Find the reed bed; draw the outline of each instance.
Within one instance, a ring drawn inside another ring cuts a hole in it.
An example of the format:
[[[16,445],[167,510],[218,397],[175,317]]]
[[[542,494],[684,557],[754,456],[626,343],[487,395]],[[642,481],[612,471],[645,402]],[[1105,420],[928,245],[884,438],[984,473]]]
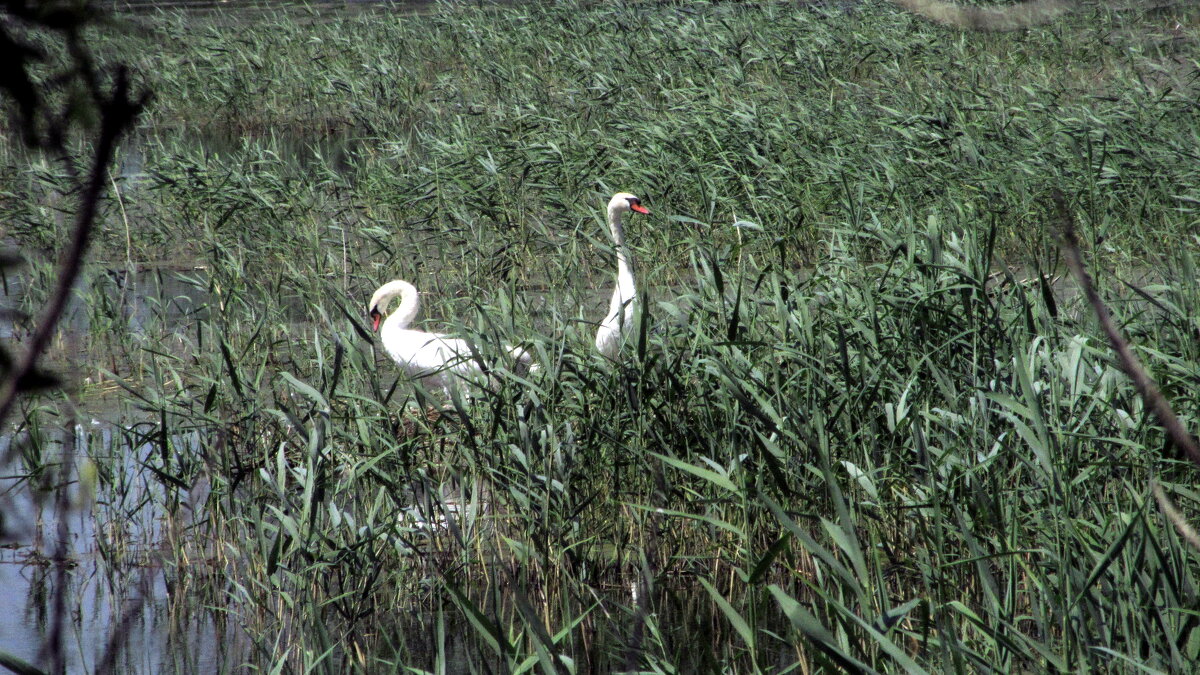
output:
[[[157,94],[137,142],[127,144],[76,319],[83,406],[103,407],[138,460],[165,525],[155,552],[182,615],[214,609],[243,636],[235,660],[278,671],[456,672],[1184,672],[1198,657],[1195,556],[1150,495],[1155,479],[1190,518],[1198,514],[1194,467],[1174,454],[1063,273],[1047,190],[1070,194],[1102,292],[1185,425],[1195,429],[1199,291],[1195,266],[1195,40],[1161,28],[1189,13],[1086,5],[1059,23],[1015,34],[970,34],[928,25],[883,3],[840,6],[770,3],[447,6],[420,16],[380,11],[136,16],[98,36],[105,58],[135,63]],[[450,400],[401,379],[372,336],[364,305],[374,287],[399,276],[423,289],[426,327],[472,338],[485,358],[523,341],[542,367],[531,375],[498,370],[493,385]],[[33,253],[62,234],[63,177],[5,147],[3,213],[29,257],[19,301],[34,308],[53,271]],[[616,189],[636,191],[653,212],[627,223],[643,292],[641,331],[614,365],[590,348],[615,266],[599,208]],[[27,407],[15,433],[30,471],[55,459],[39,440],[68,403],[53,398]],[[129,491],[122,458],[95,453],[97,491]],[[105,542],[114,569],[138,555],[117,537]]]

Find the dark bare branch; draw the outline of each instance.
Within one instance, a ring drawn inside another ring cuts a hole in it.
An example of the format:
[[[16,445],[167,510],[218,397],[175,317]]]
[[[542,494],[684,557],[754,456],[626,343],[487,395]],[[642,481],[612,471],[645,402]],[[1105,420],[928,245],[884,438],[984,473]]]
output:
[[[1111,315],[1099,296],[1083,263],[1073,217],[1067,207],[1065,197],[1057,191],[1052,195],[1058,220],[1062,224],[1067,264],[1080,284],[1118,358],[1121,368],[1133,381],[1140,394],[1164,428],[1170,441],[1198,466],[1200,466],[1200,451],[1194,438],[1184,428],[1172,409],[1113,322]]]
[[[1170,405],[1141,365],[1128,343],[1117,329],[1106,307],[1101,300],[1083,263],[1073,217],[1070,213],[1063,195],[1056,190],[1052,196],[1059,221],[1062,225],[1067,263],[1080,284],[1118,358],[1121,368],[1134,382],[1140,394],[1165,430],[1170,441],[1200,467],[1200,453],[1195,440],[1178,419]],[[1161,509],[1178,533],[1196,549],[1200,551],[1200,537],[1157,482],[1151,480],[1151,490]]]
[[[122,133],[130,128],[148,100],[148,93],[133,95],[127,71],[122,69],[117,72],[111,93],[98,104],[101,123],[98,138],[68,245],[60,256],[56,274],[57,284],[38,322],[37,328],[26,347],[26,352],[18,359],[0,388],[0,425],[5,420],[15,401],[20,390],[18,383],[34,371],[38,359],[49,343],[70,296],[71,290],[80,272],[95,222],[98,205],[106,185],[107,171]]]

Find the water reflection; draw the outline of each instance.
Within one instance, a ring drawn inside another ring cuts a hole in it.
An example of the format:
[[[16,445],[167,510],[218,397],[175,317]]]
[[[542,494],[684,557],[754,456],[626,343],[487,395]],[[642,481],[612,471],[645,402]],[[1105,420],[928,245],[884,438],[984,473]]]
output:
[[[67,672],[93,672],[105,664],[117,672],[219,672],[231,670],[247,658],[250,649],[243,633],[227,623],[218,609],[173,611],[173,602],[179,595],[168,587],[169,570],[160,551],[168,540],[166,527],[186,528],[192,520],[191,510],[177,509],[179,516],[167,515],[162,485],[146,467],[153,466],[156,446],[148,441],[132,447],[127,433],[115,433],[113,427],[96,423],[75,426],[70,439],[32,430],[0,437],[0,586],[0,624],[0,651],[45,669],[53,667],[57,655]],[[194,447],[200,440],[195,433],[173,436],[169,442],[180,447]],[[112,473],[105,482],[112,487],[95,490],[97,465]],[[51,646],[60,630],[60,648]],[[69,459],[71,467],[64,472],[61,465]]]

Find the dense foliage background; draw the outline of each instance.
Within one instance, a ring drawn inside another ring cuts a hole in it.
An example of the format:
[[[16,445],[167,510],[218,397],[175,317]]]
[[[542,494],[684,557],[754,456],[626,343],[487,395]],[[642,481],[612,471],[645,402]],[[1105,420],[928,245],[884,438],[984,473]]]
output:
[[[162,12],[119,17],[88,34],[104,62],[126,62],[156,97],[118,159],[78,303],[49,359],[75,367],[86,384],[68,396],[26,400],[12,438],[30,477],[58,463],[52,430],[76,410],[108,422],[110,433],[79,436],[98,494],[96,522],[115,522],[148,503],[164,524],[152,532],[99,527],[95,535],[113,576],[153,549],[181,616],[217,611],[232,638],[217,649],[226,668],[247,662],[289,670],[515,671],[1182,672],[1198,655],[1195,558],[1149,496],[1153,478],[1192,516],[1197,515],[1196,469],[1178,458],[1112,357],[1061,263],[1049,191],[1066,193],[1105,298],[1188,428],[1196,428],[1197,340],[1197,45],[1191,8],[1085,5],[1058,22],[1011,33],[968,33],[926,23],[883,2],[842,4],[626,3],[438,7],[412,14],[381,7]],[[473,338],[485,357],[522,340],[544,367],[527,377],[503,371],[470,401],[415,390],[378,348],[364,315],[373,288],[399,276],[424,290],[425,327]],[[56,159],[0,146],[0,216],[30,262],[7,296],[18,308],[37,309],[54,275],[50,255],[69,232],[73,178]],[[635,191],[652,211],[626,224],[644,294],[642,327],[618,365],[593,354],[590,339],[612,286],[613,254],[600,209],[615,190]],[[184,620],[172,637],[177,668],[191,667]]]

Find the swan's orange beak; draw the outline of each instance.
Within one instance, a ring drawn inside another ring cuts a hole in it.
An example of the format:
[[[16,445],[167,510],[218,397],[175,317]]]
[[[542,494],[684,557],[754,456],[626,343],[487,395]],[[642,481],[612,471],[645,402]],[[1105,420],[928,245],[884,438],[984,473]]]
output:
[[[634,211],[643,214],[648,214],[650,213],[648,209],[639,203],[631,203],[630,208]]]
[[[370,315],[372,319],[373,332],[378,332],[382,316],[378,310],[373,308],[370,312]]]

